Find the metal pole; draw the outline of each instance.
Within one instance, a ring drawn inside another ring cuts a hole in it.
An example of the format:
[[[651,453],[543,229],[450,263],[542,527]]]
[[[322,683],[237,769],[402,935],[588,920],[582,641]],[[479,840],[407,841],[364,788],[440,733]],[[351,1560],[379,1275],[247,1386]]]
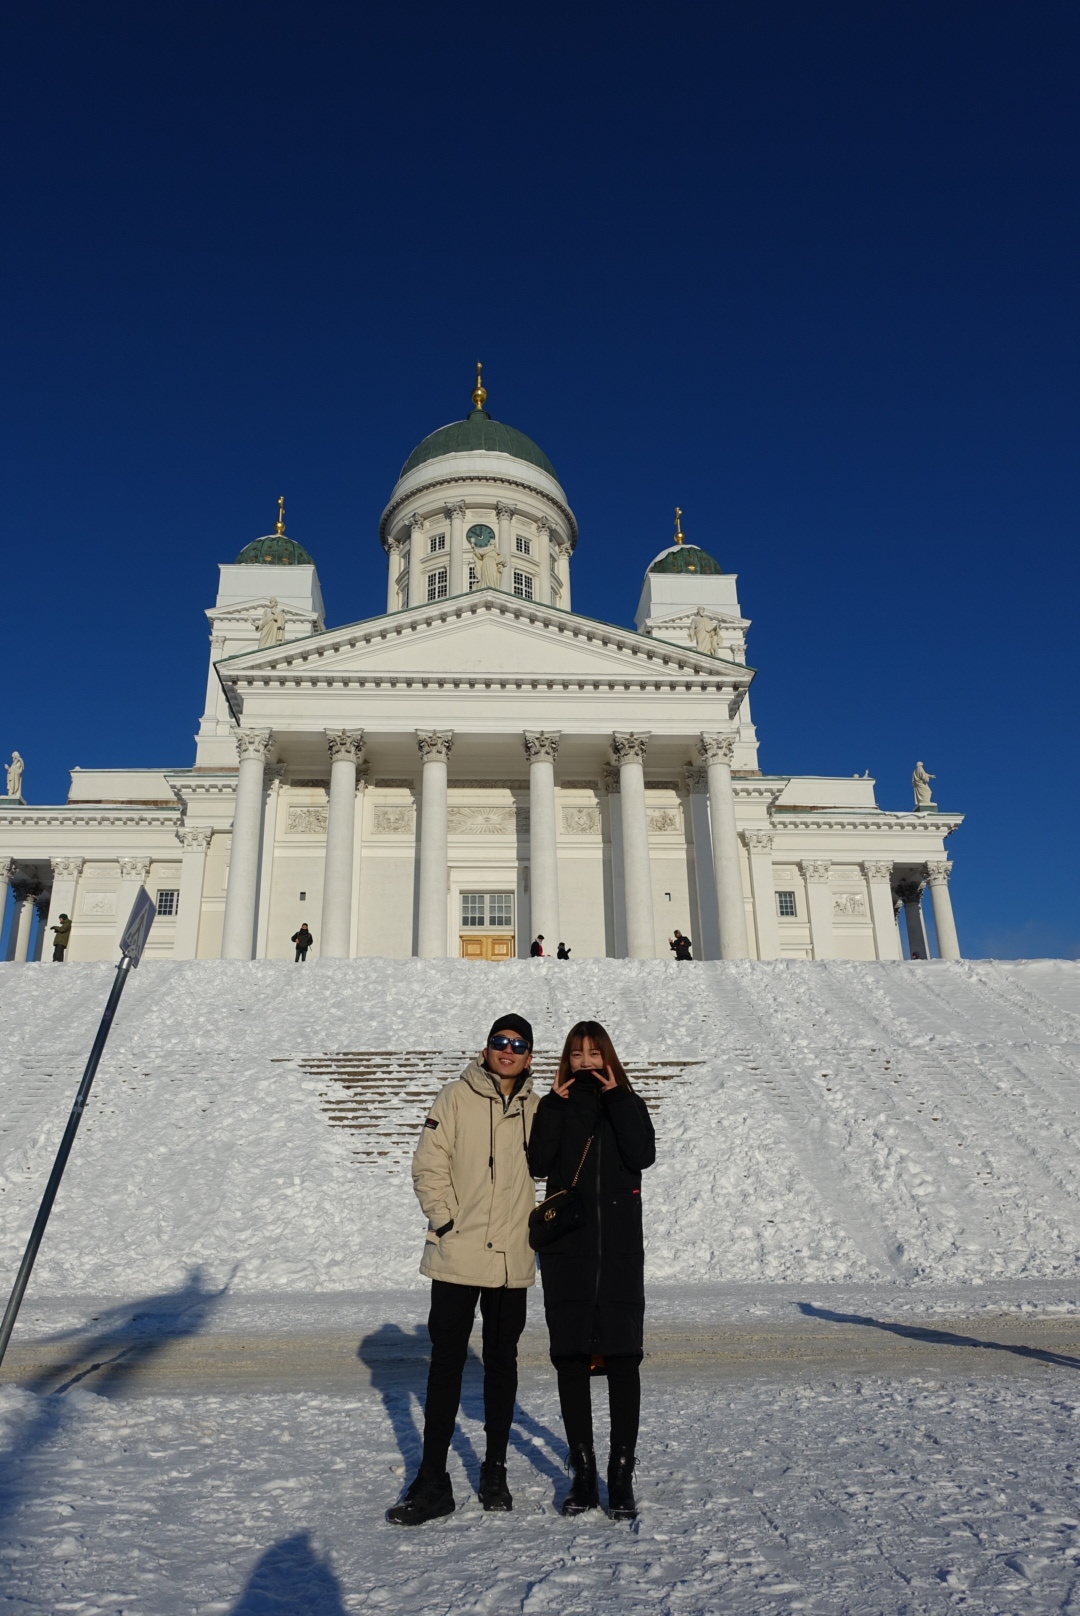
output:
[[[133,962],[125,953],[116,969],[116,977],[78,1090],[70,1114],[26,1249],[0,1327],[0,1364],[2,1364],[37,1254],[110,1030],[119,1001]]]

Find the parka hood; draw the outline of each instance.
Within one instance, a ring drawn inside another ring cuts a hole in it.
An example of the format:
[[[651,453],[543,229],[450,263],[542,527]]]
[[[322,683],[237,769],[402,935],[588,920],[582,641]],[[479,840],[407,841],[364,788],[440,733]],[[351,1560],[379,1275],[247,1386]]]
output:
[[[474,1091],[488,1099],[494,1094],[501,1100],[503,1097],[498,1078],[484,1067],[480,1059],[474,1058],[462,1074],[462,1081],[466,1082]],[[515,1086],[512,1098],[528,1095],[532,1089],[532,1074],[529,1068],[515,1080]]]

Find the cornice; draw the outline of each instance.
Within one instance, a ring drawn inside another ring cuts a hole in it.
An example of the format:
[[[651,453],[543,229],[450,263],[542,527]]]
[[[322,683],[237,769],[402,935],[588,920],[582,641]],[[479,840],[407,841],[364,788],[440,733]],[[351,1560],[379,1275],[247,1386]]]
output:
[[[403,506],[415,504],[432,490],[462,483],[497,484],[524,490],[534,497],[546,501],[563,516],[570,533],[570,553],[576,548],[578,529],[576,521],[568,506],[525,479],[516,479],[503,474],[460,473],[456,475],[441,477],[422,484],[418,490],[400,496],[387,505],[380,520],[379,537],[385,551],[387,547],[387,531],[397,518]]]
[[[875,814],[862,814],[842,811],[817,814],[781,811],[769,815],[769,828],[781,835],[785,832],[822,831],[912,833],[930,831],[942,836],[948,836],[963,823],[963,815],[938,814],[931,817],[925,814],[883,811]]]
[[[13,811],[0,820],[0,833],[4,828],[37,829],[59,827],[66,828],[114,828],[174,829],[178,823],[180,812],[179,806],[149,809],[100,807],[96,808],[58,806],[52,807],[30,808]]]

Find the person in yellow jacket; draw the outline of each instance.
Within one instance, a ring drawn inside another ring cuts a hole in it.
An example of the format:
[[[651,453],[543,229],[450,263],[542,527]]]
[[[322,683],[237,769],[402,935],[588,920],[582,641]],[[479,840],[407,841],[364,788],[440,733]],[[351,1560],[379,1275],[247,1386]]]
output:
[[[535,1283],[535,1258],[528,1241],[528,1218],[536,1200],[527,1158],[529,1136],[538,1101],[532,1090],[533,1027],[523,1018],[512,1013],[495,1019],[483,1050],[458,1079],[441,1089],[425,1122],[411,1165],[414,1188],[429,1225],[420,1270],[433,1283],[428,1326],[432,1347],[426,1397],[423,1454],[417,1476],[386,1518],[407,1527],[454,1512],[455,1502],[446,1463],[460,1401],[462,1376],[478,1301],[482,1315],[486,1449],[478,1492],[484,1510],[510,1510],[513,1504],[506,1477],[506,1454],[517,1388],[517,1347],[526,1319],[526,1289]]]

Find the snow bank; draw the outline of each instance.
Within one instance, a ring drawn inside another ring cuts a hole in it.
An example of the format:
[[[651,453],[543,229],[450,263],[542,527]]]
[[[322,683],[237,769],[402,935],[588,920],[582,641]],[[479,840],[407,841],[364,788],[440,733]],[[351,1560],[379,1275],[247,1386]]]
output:
[[[653,1281],[690,1284],[736,1281],[967,1282],[1076,1276],[1080,1234],[1075,1148],[1080,1031],[1080,966],[1071,962],[921,964],[590,962],[525,961],[490,967],[453,961],[145,962],[129,984],[34,1277],[36,1294],[146,1294],[179,1286],[197,1270],[204,1287],[230,1282],[233,1292],[336,1291],[417,1285],[422,1223],[399,1151],[359,1158],[355,1133],[329,1125],[326,1081],[303,1062],[326,1051],[378,1051],[390,1075],[403,1051],[444,1072],[480,1044],[493,1016],[511,1008],[529,1016],[548,1055],[575,1019],[594,1015],[608,1026],[624,1059],[672,1064],[673,1080],[656,1086],[659,1163],[646,1179],[647,1270]],[[107,965],[1,965],[0,982],[0,1278],[16,1267],[113,973]],[[426,1105],[407,1084],[394,1114],[397,1130],[419,1127]]]

